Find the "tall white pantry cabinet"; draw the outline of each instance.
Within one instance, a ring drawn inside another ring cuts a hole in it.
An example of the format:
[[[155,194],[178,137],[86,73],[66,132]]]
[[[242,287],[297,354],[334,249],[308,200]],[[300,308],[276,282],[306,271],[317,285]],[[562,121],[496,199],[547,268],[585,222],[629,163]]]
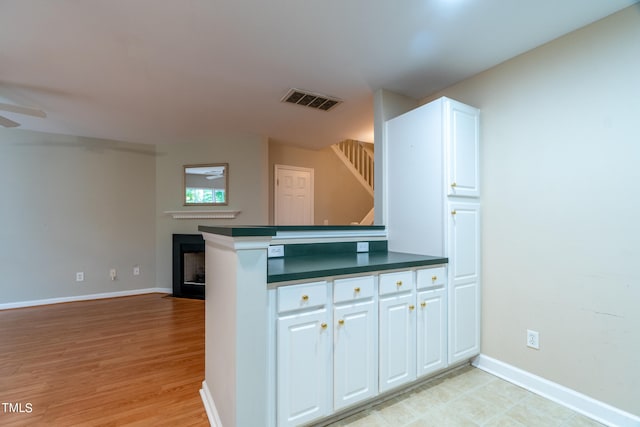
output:
[[[389,251],[423,254],[448,257],[447,327],[448,365],[470,359],[480,352],[480,247],[479,136],[479,110],[451,99],[443,97],[424,105],[386,122],[384,179],[386,199],[384,216],[388,232]]]

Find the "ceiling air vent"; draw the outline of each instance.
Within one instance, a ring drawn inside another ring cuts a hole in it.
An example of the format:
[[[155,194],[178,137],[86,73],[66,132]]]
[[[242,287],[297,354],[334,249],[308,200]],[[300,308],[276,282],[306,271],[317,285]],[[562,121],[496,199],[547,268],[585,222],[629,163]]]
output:
[[[297,89],[290,89],[282,99],[282,102],[286,102],[321,110],[328,111],[342,102],[341,100],[328,96],[306,91],[304,91]]]

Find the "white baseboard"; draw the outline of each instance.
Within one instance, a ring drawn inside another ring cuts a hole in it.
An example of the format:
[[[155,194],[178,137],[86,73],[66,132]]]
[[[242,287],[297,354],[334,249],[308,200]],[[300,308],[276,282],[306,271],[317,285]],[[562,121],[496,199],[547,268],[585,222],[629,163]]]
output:
[[[64,297],[25,301],[21,301],[17,302],[0,304],[0,310],[28,307],[61,303],[110,298],[137,295],[152,293],[172,293],[172,289],[168,288],[146,288],[144,289],[140,289],[103,293]]]
[[[481,354],[471,363],[476,367],[564,406],[608,426],[615,427],[640,427],[640,418],[634,415],[624,411],[563,386],[493,358]]]
[[[203,382],[200,391],[201,398],[210,424],[213,427],[223,427],[217,410],[213,399],[211,395],[208,387],[205,380]]]

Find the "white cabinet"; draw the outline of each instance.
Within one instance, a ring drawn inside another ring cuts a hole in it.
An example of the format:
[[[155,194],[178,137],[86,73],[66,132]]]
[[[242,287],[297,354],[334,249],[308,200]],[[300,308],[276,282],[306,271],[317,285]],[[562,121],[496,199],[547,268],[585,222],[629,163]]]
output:
[[[373,276],[367,276],[344,279],[337,279],[334,284],[334,369],[333,373],[334,393],[334,412],[376,395],[378,390],[377,385],[377,331],[378,319]]]
[[[479,110],[447,98],[441,98],[388,121],[385,127],[385,147],[386,163],[383,167],[384,193],[384,217],[388,230],[388,247],[390,251],[404,252],[449,257],[449,278],[447,294],[448,364],[469,359],[480,352],[480,292],[481,288],[480,257],[480,237]]]
[[[415,286],[413,280],[413,271],[380,274],[379,281],[379,317],[379,391],[384,392],[412,381],[416,379],[416,324],[415,301]]]
[[[383,197],[383,220],[387,225],[389,250],[430,255],[446,255],[446,220],[445,211],[448,198],[478,198],[480,193],[479,160],[479,110],[447,98],[441,98],[387,121],[385,127],[385,145],[382,149],[386,159],[381,172],[385,183]]]
[[[442,102],[445,155],[447,159],[446,183],[449,196],[466,197],[479,197],[479,117],[478,110],[459,102],[444,98]]]
[[[480,205],[476,202],[448,202],[449,217],[448,221],[449,251],[449,298],[451,302],[449,316],[449,363],[453,363],[470,358],[478,354],[480,350]]]
[[[417,270],[417,302],[416,306],[417,314],[417,377],[424,376],[447,367],[447,354],[446,337],[447,333],[446,300],[447,300],[445,286],[447,280],[445,267]]]
[[[332,335],[331,314],[327,306],[329,302],[327,281],[309,284],[278,288],[278,313],[276,329],[276,344],[277,426],[296,426],[329,414],[331,410]]]
[[[374,398],[379,394],[411,383],[417,379],[447,367],[446,339],[447,305],[447,266],[440,266],[385,272],[336,279],[332,282],[324,281],[282,286],[270,291],[269,304],[272,310],[270,335],[275,343],[268,357],[275,372],[269,379],[270,389],[277,391],[269,404],[274,408],[266,425],[287,426],[304,425]]]

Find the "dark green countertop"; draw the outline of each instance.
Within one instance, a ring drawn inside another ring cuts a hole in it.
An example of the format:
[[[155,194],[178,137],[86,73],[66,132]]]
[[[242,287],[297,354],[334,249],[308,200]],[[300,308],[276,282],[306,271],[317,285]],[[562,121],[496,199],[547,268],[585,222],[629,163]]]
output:
[[[238,227],[226,226],[201,226],[197,227],[199,231],[212,234],[215,234],[232,237],[243,237],[266,236],[275,236],[276,234],[274,227],[268,226],[242,226]]]
[[[268,259],[267,272],[267,283],[274,283],[297,280],[302,280],[333,276],[426,266],[448,263],[448,258],[440,257],[393,252],[387,252],[386,241],[373,241],[369,242],[372,251],[367,253],[355,253],[355,242],[341,242],[318,244],[301,244],[285,245],[285,257]],[[370,226],[350,225],[342,225],[316,226],[312,225],[296,226],[201,226],[197,228],[201,232],[221,235],[231,237],[254,237],[277,236],[278,232],[371,231],[384,231],[386,226],[374,225]],[[297,256],[289,256],[293,252]]]
[[[308,225],[286,226],[201,226],[197,227],[199,231],[208,233],[234,237],[269,236],[276,236],[278,231],[288,232],[307,231],[351,231],[374,230],[384,230],[385,226],[375,225],[370,226],[352,225]]]
[[[448,258],[393,252],[372,252],[368,253],[344,253],[278,258],[272,258],[268,259],[267,276],[267,283],[273,283],[294,280],[301,280],[340,275],[397,269],[443,264],[448,262]]]

